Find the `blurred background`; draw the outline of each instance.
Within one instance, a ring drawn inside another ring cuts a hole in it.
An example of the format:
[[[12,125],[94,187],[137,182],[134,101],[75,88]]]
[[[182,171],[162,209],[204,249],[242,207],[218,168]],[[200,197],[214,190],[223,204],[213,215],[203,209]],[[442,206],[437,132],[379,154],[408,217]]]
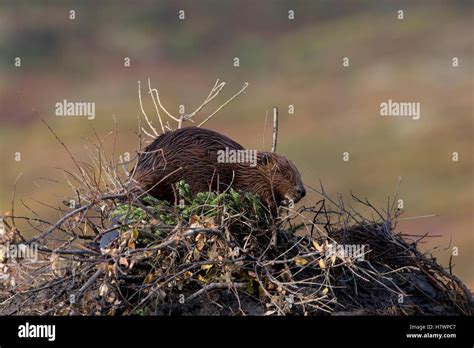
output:
[[[473,131],[473,1],[239,1],[80,1],[1,1],[0,6],[0,130],[1,161],[0,180],[0,213],[11,214],[12,191],[17,177],[15,215],[31,214],[25,205],[46,219],[55,219],[59,214],[47,206],[57,207],[72,194],[59,168],[73,168],[69,156],[33,112],[33,108],[46,120],[78,159],[89,160],[85,146],[95,139],[94,130],[102,137],[115,128],[113,114],[117,121],[118,134],[116,155],[137,151],[137,118],[141,114],[138,100],[137,81],[145,88],[149,77],[169,111],[177,115],[180,104],[190,113],[203,101],[217,78],[227,82],[224,92],[198,116],[203,118],[248,82],[247,92],[226,107],[205,126],[224,133],[248,148],[263,150],[265,114],[274,106],[281,108],[278,151],[292,159],[299,169],[306,184],[317,187],[322,180],[328,193],[350,199],[350,190],[362,198],[366,197],[377,207],[386,208],[387,197],[395,195],[398,179],[402,177],[400,196],[404,201],[405,213],[397,228],[407,234],[431,234],[420,247],[426,250],[435,248],[435,254],[445,266],[454,246],[460,251],[454,258],[454,272],[474,289],[474,236],[473,212],[474,196]],[[388,99],[421,103],[421,119],[380,116],[380,104]],[[96,118],[55,116],[55,104],[64,100],[96,102]],[[153,104],[144,91],[144,106],[149,115],[154,115]],[[271,145],[271,127],[268,123],[265,140],[267,151]],[[303,203],[309,204],[321,198],[311,191]],[[459,161],[453,163],[452,152],[459,152]],[[178,20],[179,10],[185,10],[185,20]],[[21,67],[15,67],[15,57],[21,57]],[[349,67],[343,67],[343,57],[349,57]],[[349,152],[350,160],[343,162],[343,152]],[[125,57],[130,57],[130,67],[123,66]],[[234,57],[239,57],[240,67],[234,67]],[[294,20],[287,19],[290,10],[294,10]],[[453,57],[458,57],[459,65],[453,68]],[[404,20],[398,19],[398,10],[403,10]],[[70,19],[70,9],[75,11],[75,20]],[[289,105],[294,105],[294,114],[288,113]],[[426,215],[437,215],[425,218],[410,218]]]

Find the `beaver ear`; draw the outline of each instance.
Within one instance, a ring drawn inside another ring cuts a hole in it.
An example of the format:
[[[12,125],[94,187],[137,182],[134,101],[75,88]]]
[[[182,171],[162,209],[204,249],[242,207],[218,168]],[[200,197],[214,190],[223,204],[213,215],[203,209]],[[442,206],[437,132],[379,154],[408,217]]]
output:
[[[269,155],[264,153],[264,155],[263,153],[259,159],[258,164],[261,165],[265,166],[269,164],[270,160],[270,156]]]

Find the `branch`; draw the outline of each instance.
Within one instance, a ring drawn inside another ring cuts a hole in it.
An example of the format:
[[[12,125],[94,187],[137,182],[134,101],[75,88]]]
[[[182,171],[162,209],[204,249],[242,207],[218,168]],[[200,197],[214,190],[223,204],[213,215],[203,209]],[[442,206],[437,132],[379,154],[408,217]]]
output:
[[[189,114],[190,118],[197,114],[200,110],[201,110],[219,94],[225,85],[225,82],[223,82],[219,83],[219,79],[217,79],[214,85],[209,94],[202,104],[193,112]]]
[[[44,237],[52,232],[57,228],[62,225],[65,221],[71,217],[88,209],[93,206],[96,202],[92,202],[88,204],[78,208],[66,214],[47,230],[38,236],[26,242],[25,244],[29,245],[38,240]],[[99,198],[99,200],[103,200],[120,198],[125,197],[125,194],[115,194],[111,195],[105,195]]]
[[[272,144],[272,148],[271,152],[275,152],[276,151],[278,132],[278,109],[279,108],[275,107],[273,109],[273,133]]]
[[[198,125],[198,127],[201,127],[203,125],[218,112],[230,102],[234,99],[240,95],[245,91],[249,84],[246,82],[245,84],[244,82],[243,88],[240,90],[230,98],[216,110]]]
[[[159,120],[162,131],[164,133],[165,131],[162,120],[157,103],[153,95],[153,90],[151,87],[151,81],[149,77],[148,80],[148,84],[149,92],[148,92],[152,98],[155,109]]]
[[[155,128],[153,126],[151,122],[148,118],[143,106],[141,95],[141,83],[142,82],[138,81],[138,90],[140,107],[143,115],[148,125],[153,132],[155,136],[152,135],[148,133],[142,128],[143,132],[152,138],[155,137],[155,138],[159,136],[159,134]]]

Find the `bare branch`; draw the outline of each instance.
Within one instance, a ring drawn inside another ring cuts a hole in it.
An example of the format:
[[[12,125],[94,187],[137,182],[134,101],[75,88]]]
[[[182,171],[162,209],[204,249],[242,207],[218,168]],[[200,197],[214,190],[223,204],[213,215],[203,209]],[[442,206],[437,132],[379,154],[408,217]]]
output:
[[[148,79],[148,85],[149,93],[152,99],[155,109],[157,116],[159,120],[161,129],[164,134],[165,131],[162,120],[157,103],[153,94],[153,91],[151,87],[151,81],[149,77]]]
[[[278,109],[279,108],[275,107],[273,109],[273,122],[272,141],[272,148],[271,152],[275,152],[276,150],[277,145],[278,129]]]
[[[198,125],[198,127],[201,127],[203,125],[218,112],[230,102],[237,97],[243,93],[244,93],[249,84],[247,82],[242,86],[244,87],[240,90],[230,98],[218,108],[211,114]]]
[[[147,133],[145,133],[151,137],[155,137],[155,138],[159,136],[159,134],[155,128],[154,128],[145,111],[143,105],[141,94],[141,83],[142,82],[138,81],[138,90],[140,107],[143,115],[148,125],[153,132],[154,134],[154,136]],[[145,132],[143,129],[142,130]]]

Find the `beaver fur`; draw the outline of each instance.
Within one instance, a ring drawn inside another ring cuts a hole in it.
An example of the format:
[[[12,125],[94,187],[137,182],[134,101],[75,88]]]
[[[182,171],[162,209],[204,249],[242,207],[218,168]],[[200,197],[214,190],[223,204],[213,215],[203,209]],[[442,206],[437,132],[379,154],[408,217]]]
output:
[[[172,131],[166,132],[158,137],[140,153],[135,169],[132,173],[133,181],[140,189],[157,198],[171,202],[175,202],[176,198],[174,187],[175,182],[182,180],[189,184],[192,192],[223,191],[231,187],[240,192],[249,192],[259,196],[262,202],[274,213],[280,205],[287,206],[292,202],[297,202],[306,194],[300,173],[292,162],[280,154],[268,152],[258,152],[255,166],[245,163],[218,163],[218,151],[227,149],[234,150],[245,150],[243,146],[226,136],[217,132],[207,129],[195,127],[187,127]]]

